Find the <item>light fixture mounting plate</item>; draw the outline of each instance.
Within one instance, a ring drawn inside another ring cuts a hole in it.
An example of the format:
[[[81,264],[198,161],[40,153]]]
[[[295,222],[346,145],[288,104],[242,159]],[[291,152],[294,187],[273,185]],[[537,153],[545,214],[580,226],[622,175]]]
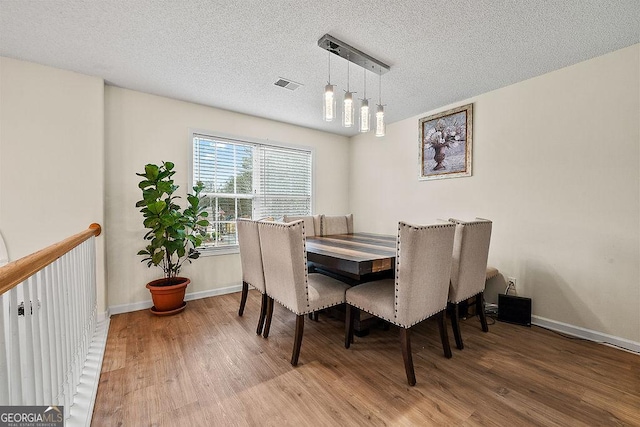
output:
[[[344,42],[337,39],[329,34],[326,34],[318,40],[318,46],[353,63],[362,67],[371,72],[381,75],[389,71],[390,71],[390,66],[368,55]]]

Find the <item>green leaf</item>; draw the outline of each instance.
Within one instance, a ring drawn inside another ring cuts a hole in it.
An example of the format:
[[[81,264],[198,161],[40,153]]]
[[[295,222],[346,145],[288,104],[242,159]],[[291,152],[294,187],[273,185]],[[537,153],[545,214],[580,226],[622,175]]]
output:
[[[143,180],[138,184],[139,188],[144,190],[144,189],[148,188],[148,187],[153,185],[153,182],[152,182],[148,180]]]
[[[153,262],[154,265],[158,265],[163,259],[165,255],[165,251],[163,250],[161,250],[153,254],[151,262]]]
[[[193,195],[188,195],[187,199],[190,204],[193,208],[197,208],[199,204],[199,198]]]
[[[158,176],[159,171],[159,167],[156,165],[151,164],[147,164],[145,167],[145,176],[150,180],[156,180]]]
[[[207,227],[209,225],[209,221],[207,220],[201,220],[196,222],[197,225],[203,227]]]
[[[158,190],[162,193],[171,194],[176,190],[176,186],[172,185],[172,182],[159,182],[157,186]]]
[[[174,163],[170,162],[163,162],[163,163],[167,170],[171,171],[174,167]]]
[[[148,206],[149,211],[155,214],[159,214],[166,208],[167,204],[163,201],[158,201],[156,202],[150,203]]]

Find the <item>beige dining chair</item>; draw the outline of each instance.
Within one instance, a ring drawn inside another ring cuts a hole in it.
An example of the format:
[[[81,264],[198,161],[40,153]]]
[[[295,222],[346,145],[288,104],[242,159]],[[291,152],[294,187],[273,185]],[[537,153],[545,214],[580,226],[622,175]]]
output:
[[[322,235],[321,231],[322,215],[296,216],[284,215],[283,222],[288,223],[293,222],[299,220],[303,220],[305,223],[305,231],[307,237],[321,236]]]
[[[347,215],[340,215],[334,216],[322,215],[321,222],[321,236],[343,234],[351,234],[354,232],[353,223],[353,217],[352,213]]]
[[[303,335],[305,315],[321,309],[344,303],[346,284],[327,276],[315,273],[308,273],[305,243],[305,223],[302,219],[291,223],[262,223],[258,224],[268,301],[266,317],[263,335],[266,339],[269,334],[273,312],[274,300],[289,310],[296,314],[296,326],[291,360],[291,364],[296,366],[298,362]]]
[[[478,218],[474,221],[467,222],[451,218],[448,220],[455,224],[455,237],[452,255],[451,280],[448,299],[451,309],[451,321],[457,348],[461,350],[464,348],[460,330],[459,317],[459,303],[475,296],[476,302],[476,313],[478,314],[483,332],[488,332],[488,327],[483,302],[484,291],[488,273],[487,265],[492,227],[492,221]]]
[[[451,351],[448,339],[445,316],[449,286],[451,265],[451,252],[453,248],[455,225],[450,223],[422,226],[415,226],[400,221],[398,228],[398,235],[396,253],[395,279],[386,279],[365,283],[348,289],[345,297],[347,305],[346,319],[345,347],[349,348],[353,338],[354,317],[353,308],[362,310],[400,327],[400,338],[407,380],[412,387],[416,382],[412,357],[410,339],[410,328],[420,322],[433,316],[437,317],[441,340],[445,357],[451,358]]]
[[[243,314],[248,294],[249,286],[258,290],[262,295],[261,307],[256,332],[259,336],[262,332],[266,313],[267,302],[267,298],[259,235],[258,226],[258,221],[246,219],[237,219],[236,223],[242,270],[242,288],[240,304],[238,315],[243,317]]]

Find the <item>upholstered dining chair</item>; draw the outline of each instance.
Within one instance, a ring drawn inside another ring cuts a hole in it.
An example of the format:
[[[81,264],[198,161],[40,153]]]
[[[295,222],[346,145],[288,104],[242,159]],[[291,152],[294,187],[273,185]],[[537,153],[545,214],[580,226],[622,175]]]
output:
[[[261,252],[260,242],[258,228],[258,221],[243,219],[238,219],[236,223],[242,270],[242,288],[240,304],[238,315],[242,316],[245,308],[249,287],[250,286],[258,290],[262,295],[262,299],[260,313],[256,332],[259,336],[262,332],[266,313],[267,298]]]
[[[488,328],[483,303],[484,290],[488,272],[487,265],[492,225],[490,220],[476,218],[476,220],[467,222],[451,218],[448,220],[455,224],[455,235],[452,259],[451,280],[448,299],[451,309],[451,321],[457,348],[461,350],[464,348],[460,330],[459,317],[459,303],[475,296],[476,304],[476,313],[478,314],[483,332],[488,332]]]
[[[269,334],[273,312],[274,300],[297,315],[291,364],[297,366],[302,341],[305,315],[321,309],[344,303],[345,291],[349,286],[330,277],[315,273],[308,273],[307,266],[305,240],[305,224],[303,220],[289,223],[258,223],[268,301],[266,317],[263,335],[266,339]]]
[[[353,217],[352,213],[347,215],[340,215],[334,216],[322,215],[321,234],[323,236],[341,234],[351,234],[354,232],[353,225]]]
[[[321,236],[322,235],[321,231],[322,215],[296,216],[284,215],[283,222],[288,223],[293,222],[299,220],[303,220],[305,223],[305,231],[307,237]]]
[[[410,342],[410,327],[432,316],[437,316],[442,345],[445,357],[451,358],[451,351],[448,339],[445,316],[447,304],[451,265],[451,252],[453,248],[455,225],[450,223],[422,226],[417,226],[399,222],[396,255],[395,279],[385,279],[366,283],[347,289],[345,298],[347,304],[346,319],[345,347],[349,348],[353,338],[353,309],[360,309],[400,327],[400,338],[407,380],[412,387],[416,382]]]

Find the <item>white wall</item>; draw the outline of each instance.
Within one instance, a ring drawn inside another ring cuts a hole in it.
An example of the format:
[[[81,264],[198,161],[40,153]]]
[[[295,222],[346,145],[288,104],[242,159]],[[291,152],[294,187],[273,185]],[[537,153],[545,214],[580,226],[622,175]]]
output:
[[[0,57],[0,230],[4,237],[11,260],[15,260],[86,229],[94,221],[104,226],[103,194],[104,190],[104,92],[102,79],[22,61]],[[98,307],[101,312],[105,311],[104,271],[104,237],[97,239],[98,251]]]
[[[190,151],[189,129],[205,130],[244,137],[271,141],[275,143],[307,146],[315,149],[315,196],[314,211],[321,213],[348,213],[348,138],[231,112],[114,87],[105,86],[106,155],[107,166],[106,181],[107,260],[108,264],[108,305],[118,311],[134,303],[150,304],[150,294],[144,286],[150,280],[161,277],[162,273],[158,268],[149,269],[141,263],[137,251],[144,247],[142,217],[135,205],[142,195],[137,186],[140,178],[134,174],[143,170],[145,164],[172,160],[176,165],[176,182],[183,193],[187,192]],[[238,254],[202,257],[189,266],[184,267],[182,273],[192,279],[187,293],[204,292],[240,285],[241,281],[241,268]]]
[[[398,220],[422,223],[438,218],[481,216],[494,221],[489,262],[506,275],[516,277],[519,294],[532,297],[534,315],[638,342],[640,338],[640,57],[638,44],[591,60],[389,125],[385,139],[378,139],[370,134],[357,136],[351,140],[350,175],[351,210],[355,214],[355,229],[395,234]],[[474,103],[473,177],[418,182],[418,118],[468,103]]]

